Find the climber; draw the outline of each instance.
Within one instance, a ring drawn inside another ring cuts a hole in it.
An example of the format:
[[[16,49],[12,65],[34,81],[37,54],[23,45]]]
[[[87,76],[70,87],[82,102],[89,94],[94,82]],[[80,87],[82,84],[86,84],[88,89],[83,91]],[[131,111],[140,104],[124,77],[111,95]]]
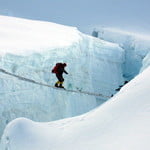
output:
[[[52,73],[55,73],[58,80],[55,84],[55,87],[64,88],[63,85],[64,80],[63,76],[63,72],[64,73],[68,74],[65,70],[64,68],[68,65],[65,63],[57,63],[53,69],[52,68]]]

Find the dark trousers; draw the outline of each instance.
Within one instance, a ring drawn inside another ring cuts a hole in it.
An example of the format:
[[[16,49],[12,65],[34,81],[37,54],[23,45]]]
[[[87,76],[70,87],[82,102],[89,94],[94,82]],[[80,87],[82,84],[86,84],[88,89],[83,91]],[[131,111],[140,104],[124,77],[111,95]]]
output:
[[[65,81],[64,80],[64,79],[62,75],[63,74],[56,74],[57,79],[61,82]]]

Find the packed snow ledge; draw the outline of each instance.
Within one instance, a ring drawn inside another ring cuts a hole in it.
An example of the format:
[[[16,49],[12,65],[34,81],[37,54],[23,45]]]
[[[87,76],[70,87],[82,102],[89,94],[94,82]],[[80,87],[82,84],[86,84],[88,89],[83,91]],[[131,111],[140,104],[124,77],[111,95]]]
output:
[[[36,21],[3,16],[0,16],[0,69],[3,69],[13,74],[47,84],[54,85],[56,80],[55,76],[51,74],[51,70],[56,62],[66,62],[68,65],[66,69],[70,73],[65,78],[65,88],[72,90],[87,91],[97,93],[108,96],[115,96],[109,100],[103,97],[92,96],[81,94],[69,93],[64,91],[60,91],[26,82],[4,73],[0,72],[0,84],[1,88],[0,95],[0,117],[1,121],[0,128],[0,134],[4,133],[0,145],[0,149],[4,150],[8,149],[13,150],[65,150],[69,149],[76,150],[97,150],[101,149],[106,150],[142,150],[140,149],[148,150],[150,147],[148,140],[150,137],[150,122],[147,117],[150,115],[149,101],[150,97],[149,91],[150,87],[150,82],[148,78],[150,75],[150,42],[149,38],[140,38],[131,34],[109,32],[100,37],[101,39],[96,38],[83,34],[73,27],[69,27],[48,22]],[[80,116],[76,117],[48,123],[37,123],[40,122],[46,122],[79,115],[89,111],[90,112]],[[131,81],[124,86],[117,95],[115,90],[121,85],[123,85],[124,81]],[[99,107],[104,101],[105,103]]]

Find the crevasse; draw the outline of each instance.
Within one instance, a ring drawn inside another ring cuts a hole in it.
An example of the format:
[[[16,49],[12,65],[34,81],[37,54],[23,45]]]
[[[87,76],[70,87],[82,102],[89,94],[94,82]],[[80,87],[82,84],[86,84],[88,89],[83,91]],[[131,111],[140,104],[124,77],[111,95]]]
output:
[[[115,93],[115,88],[116,88],[125,81],[122,75],[122,65],[124,61],[124,50],[118,46],[118,45],[85,35],[80,32],[75,28],[68,27],[46,22],[42,22],[1,16],[0,17],[3,23],[0,32],[3,32],[3,36],[0,37],[3,42],[0,46],[1,51],[0,64],[0,68],[4,69],[11,73],[37,81],[51,85],[54,85],[56,79],[55,75],[50,72],[56,62],[66,62],[68,65],[66,69],[69,73],[69,75],[64,75],[65,79],[64,85],[67,89],[82,90],[90,92],[99,93],[108,96],[110,96]],[[107,100],[106,98],[73,93],[68,93],[65,91],[60,91],[19,80],[17,78],[1,73],[0,74],[0,87],[1,91],[0,98],[1,103],[0,108],[0,118],[2,121],[0,127],[0,134],[8,122],[18,117],[26,117],[35,121],[49,121],[78,115],[87,112]]]

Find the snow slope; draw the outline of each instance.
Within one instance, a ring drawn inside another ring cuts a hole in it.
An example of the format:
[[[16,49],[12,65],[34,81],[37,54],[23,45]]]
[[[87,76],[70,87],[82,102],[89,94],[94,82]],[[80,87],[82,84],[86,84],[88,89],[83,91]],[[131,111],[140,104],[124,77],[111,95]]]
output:
[[[36,21],[4,16],[0,16],[0,69],[3,69],[11,73],[53,86],[56,80],[55,74],[51,74],[51,70],[56,62],[66,62],[68,65],[66,69],[69,73],[69,76],[65,75],[65,81],[64,85],[67,89],[74,90],[83,90],[88,92],[99,93],[108,96],[110,96],[115,93],[115,89],[124,82],[122,66],[124,59],[124,50],[116,44],[97,39],[83,34],[73,27],[69,27],[48,22]],[[60,91],[30,83],[0,72],[0,118],[1,122],[0,127],[0,135],[1,135],[5,126],[12,120],[18,117],[26,117],[36,121],[49,121],[74,116],[84,113],[96,107],[107,100],[106,98],[102,97],[91,96],[83,94],[68,93],[64,91]]]
[[[23,118],[19,118],[9,123],[4,132],[1,145],[1,150],[11,149],[12,150],[66,150],[70,149],[75,150],[134,150],[150,150],[150,145],[149,141],[150,137],[150,122],[149,118],[150,114],[150,82],[149,78],[150,74],[150,67],[145,70],[134,79],[122,88],[120,92],[111,99],[99,107],[90,112],[80,116],[76,117],[48,123],[42,123],[34,122],[30,120]]]

